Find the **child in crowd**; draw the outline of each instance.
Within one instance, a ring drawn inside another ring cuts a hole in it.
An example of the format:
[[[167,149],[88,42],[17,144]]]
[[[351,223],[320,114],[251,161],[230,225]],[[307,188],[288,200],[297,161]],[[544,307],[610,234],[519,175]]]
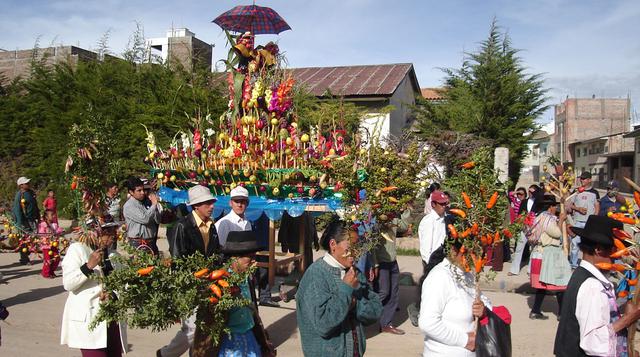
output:
[[[47,196],[43,202],[43,207],[45,211],[52,211],[53,215],[52,223],[58,224],[57,207],[57,201],[55,197],[55,194],[53,190],[48,190],[48,192]]]
[[[43,265],[41,275],[46,278],[56,278],[55,271],[60,261],[57,239],[56,239],[63,231],[58,225],[57,223],[53,222],[54,212],[49,210],[46,210],[38,226],[38,233],[40,241],[40,246],[43,256]]]

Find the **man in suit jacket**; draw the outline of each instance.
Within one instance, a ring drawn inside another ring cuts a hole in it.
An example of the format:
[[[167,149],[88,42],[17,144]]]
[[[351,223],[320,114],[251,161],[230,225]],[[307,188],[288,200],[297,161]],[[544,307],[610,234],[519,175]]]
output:
[[[193,209],[191,213],[179,219],[173,228],[170,240],[173,242],[172,257],[183,257],[192,255],[198,252],[208,257],[220,253],[220,245],[217,232],[211,216],[216,199],[207,187],[197,185],[188,190],[189,204]],[[177,357],[182,355],[191,348],[194,340],[196,315],[195,314],[182,321],[182,326],[170,343],[155,352],[158,357]]]
[[[197,185],[189,189],[189,205],[193,208],[192,212],[179,220],[174,226],[172,240],[174,243],[172,254],[175,257],[182,257],[192,255],[197,251],[207,257],[220,252],[220,244],[216,228],[211,217],[216,199],[207,187]]]

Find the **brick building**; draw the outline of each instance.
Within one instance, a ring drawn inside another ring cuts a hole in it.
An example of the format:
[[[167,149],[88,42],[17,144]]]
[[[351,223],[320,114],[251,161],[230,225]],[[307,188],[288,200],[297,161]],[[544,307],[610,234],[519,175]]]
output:
[[[552,142],[554,154],[566,165],[573,165],[579,175],[582,171],[589,171],[593,174],[596,187],[604,187],[607,181],[614,179],[621,181],[622,176],[631,176],[633,172],[633,161],[634,145],[633,138],[624,137],[630,130],[630,99],[594,98],[568,98],[562,103],[555,106],[555,132]]]
[[[57,46],[55,47],[39,48],[24,50],[4,51],[0,51],[0,78],[10,81],[16,78],[20,77],[24,78],[29,76],[31,69],[31,65],[32,61],[40,62],[46,65],[51,65],[62,62],[70,63],[73,66],[77,65],[78,61],[98,60],[98,54],[94,52],[74,46]]]

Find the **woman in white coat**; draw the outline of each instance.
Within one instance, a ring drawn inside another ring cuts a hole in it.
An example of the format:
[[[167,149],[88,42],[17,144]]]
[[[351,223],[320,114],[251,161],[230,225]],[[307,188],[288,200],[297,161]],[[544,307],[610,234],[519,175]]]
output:
[[[65,344],[72,348],[81,349],[82,357],[108,357],[121,356],[126,350],[126,324],[113,322],[109,324],[102,322],[96,326],[94,330],[90,330],[89,326],[100,309],[100,302],[108,297],[97,278],[103,275],[107,275],[114,269],[110,259],[118,253],[109,249],[114,241],[116,224],[108,223],[101,227],[99,236],[83,235],[77,242],[70,245],[62,262],[63,280],[64,289],[69,292],[63,314],[61,333],[61,344]]]
[[[449,239],[449,252],[442,262],[435,266],[426,278],[422,286],[422,301],[419,318],[419,326],[425,336],[423,356],[427,357],[475,357],[475,342],[474,317],[483,318],[487,308],[491,309],[491,305],[488,299],[483,295],[476,297],[476,287],[475,279],[472,273],[464,272],[460,242],[456,241],[452,243]]]

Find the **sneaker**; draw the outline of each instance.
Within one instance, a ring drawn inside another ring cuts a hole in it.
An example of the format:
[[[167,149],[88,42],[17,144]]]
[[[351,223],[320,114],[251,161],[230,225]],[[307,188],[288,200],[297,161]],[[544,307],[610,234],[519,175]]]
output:
[[[407,310],[408,316],[411,322],[414,327],[418,327],[419,313],[419,311],[415,303],[412,303],[407,306]]]
[[[275,307],[280,307],[279,303],[272,300],[263,300],[265,301],[260,301],[259,304],[261,306],[272,307],[277,308]]]
[[[536,320],[534,319],[541,320],[547,320],[548,318],[548,316],[541,314],[543,313],[535,312],[530,312],[529,317],[531,319]]]

